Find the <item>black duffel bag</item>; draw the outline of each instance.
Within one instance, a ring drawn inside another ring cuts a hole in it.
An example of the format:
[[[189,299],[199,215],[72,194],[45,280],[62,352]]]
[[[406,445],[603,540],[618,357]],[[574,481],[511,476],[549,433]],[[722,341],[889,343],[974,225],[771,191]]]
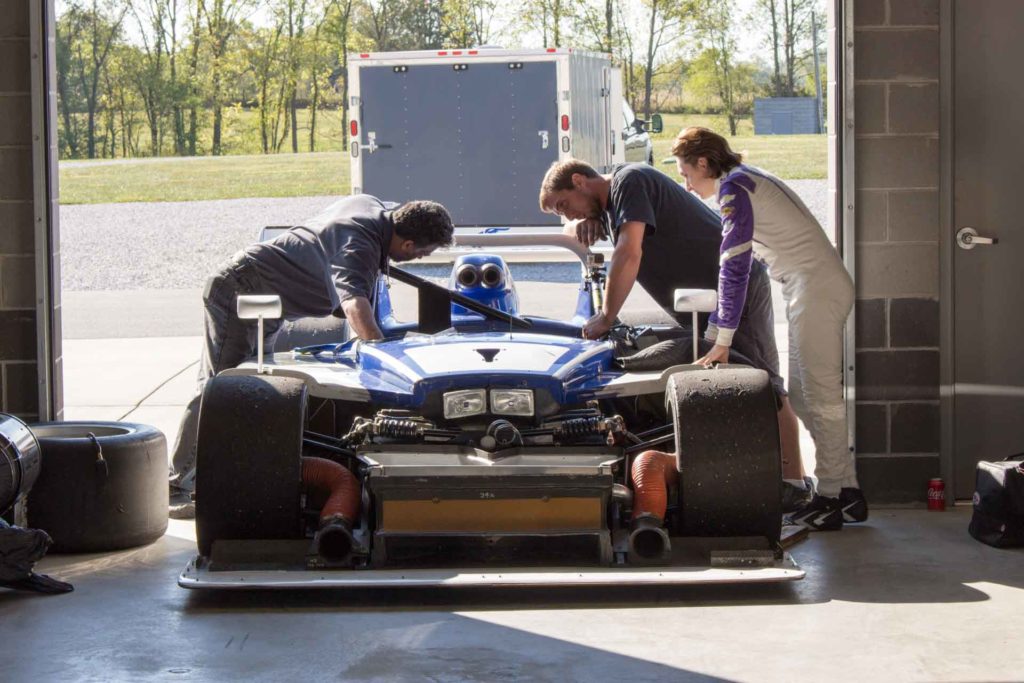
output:
[[[973,498],[973,513],[969,528],[971,536],[985,544],[1001,548],[1024,546],[1024,453],[996,462],[980,461],[977,466],[975,492]]]

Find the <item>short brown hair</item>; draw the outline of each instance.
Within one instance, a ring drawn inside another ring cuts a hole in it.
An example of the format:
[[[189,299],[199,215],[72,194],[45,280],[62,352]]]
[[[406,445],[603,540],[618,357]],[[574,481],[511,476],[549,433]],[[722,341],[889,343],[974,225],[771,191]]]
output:
[[[546,173],[542,181],[539,199],[541,210],[544,210],[544,197],[555,192],[573,189],[572,178],[573,174],[579,174],[589,178],[599,178],[600,174],[591,166],[583,161],[575,159],[569,159],[561,162],[554,162]]]
[[[674,156],[680,158],[686,163],[696,165],[699,158],[705,158],[712,174],[716,177],[728,172],[742,162],[742,155],[732,151],[726,139],[722,136],[705,127],[689,127],[682,131],[675,140],[672,150]]]
[[[454,227],[450,216],[445,207],[436,202],[424,200],[408,201],[395,209],[391,213],[395,233],[403,240],[412,240],[417,247],[425,247],[435,245],[445,247],[453,245]]]

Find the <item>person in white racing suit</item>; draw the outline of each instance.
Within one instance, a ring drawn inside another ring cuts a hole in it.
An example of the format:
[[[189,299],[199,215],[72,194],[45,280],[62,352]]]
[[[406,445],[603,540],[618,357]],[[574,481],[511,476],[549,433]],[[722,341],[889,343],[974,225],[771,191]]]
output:
[[[815,530],[838,530],[847,522],[859,522],[867,519],[867,505],[856,476],[854,453],[849,450],[846,411],[843,393],[843,331],[854,301],[853,281],[823,229],[798,196],[785,183],[765,171],[742,163],[741,155],[733,152],[725,138],[704,127],[688,127],[677,137],[672,152],[688,188],[706,199],[717,195],[723,227],[718,309],[712,316],[705,337],[716,345],[698,363],[728,362],[731,341],[743,306],[752,259],[756,257],[766,263],[770,277],[782,285],[789,327],[789,393],[792,406],[813,437],[816,453],[817,492],[788,517],[790,522]]]

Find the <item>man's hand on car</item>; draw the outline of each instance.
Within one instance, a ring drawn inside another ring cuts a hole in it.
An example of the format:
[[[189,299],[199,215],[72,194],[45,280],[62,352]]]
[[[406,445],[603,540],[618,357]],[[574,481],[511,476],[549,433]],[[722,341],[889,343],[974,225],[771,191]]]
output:
[[[613,325],[604,312],[598,312],[585,325],[582,332],[585,339],[597,339],[605,335]]]
[[[718,363],[728,363],[730,347],[717,344],[715,344],[711,350],[701,358],[696,361],[696,364],[706,367],[711,367]]]
[[[574,221],[569,221],[564,228],[565,233],[573,236],[585,246],[589,247],[598,241],[607,238],[607,232],[602,220],[591,218]]]

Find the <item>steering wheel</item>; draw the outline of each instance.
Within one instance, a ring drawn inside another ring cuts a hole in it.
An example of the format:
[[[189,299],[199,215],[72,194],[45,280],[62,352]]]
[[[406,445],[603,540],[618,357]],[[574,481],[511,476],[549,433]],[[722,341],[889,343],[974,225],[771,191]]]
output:
[[[432,290],[436,292],[443,292],[449,300],[483,316],[487,319],[503,322],[522,329],[529,329],[534,326],[531,321],[481,303],[464,295],[437,284],[399,268],[392,266],[389,270],[390,275],[399,281],[421,289]]]

